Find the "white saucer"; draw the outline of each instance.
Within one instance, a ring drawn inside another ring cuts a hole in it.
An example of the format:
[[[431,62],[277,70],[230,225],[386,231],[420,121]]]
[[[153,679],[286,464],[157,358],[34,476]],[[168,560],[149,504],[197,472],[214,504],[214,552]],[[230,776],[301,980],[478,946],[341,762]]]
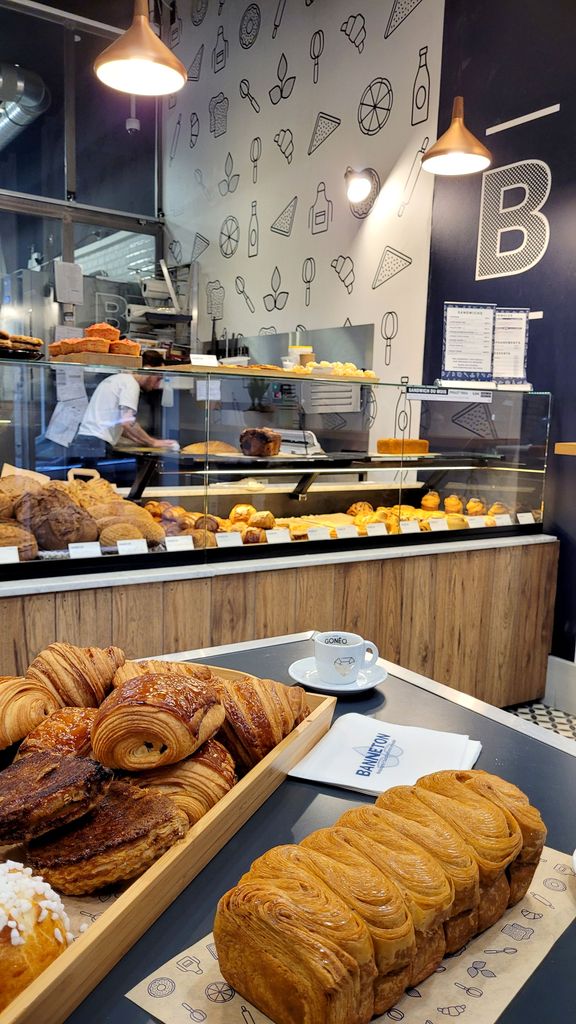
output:
[[[338,684],[326,682],[319,677],[316,666],[316,659],[312,656],[293,662],[289,667],[289,674],[296,681],[308,689],[335,695],[346,694],[354,694],[370,690],[386,679],[387,671],[377,663],[359,672],[356,682]]]

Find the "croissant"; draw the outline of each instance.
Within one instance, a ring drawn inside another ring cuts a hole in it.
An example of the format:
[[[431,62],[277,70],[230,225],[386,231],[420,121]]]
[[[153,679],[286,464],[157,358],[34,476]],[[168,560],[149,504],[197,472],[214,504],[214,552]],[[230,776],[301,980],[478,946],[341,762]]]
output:
[[[300,723],[309,713],[304,690],[298,686],[286,686],[275,681],[246,676],[242,679],[232,681],[215,678],[214,684],[225,709],[226,717],[221,736],[222,741],[232,755],[237,765],[248,770],[256,764]]]
[[[370,973],[374,978],[376,971],[368,930],[359,917],[325,886],[310,876],[300,881],[283,879],[281,889],[258,879],[244,882],[225,894],[219,902],[214,923],[214,935],[221,971],[230,985],[278,1024],[367,1024],[373,1012],[373,1001],[364,997],[360,1011],[360,976]]]
[[[415,951],[414,927],[401,893],[393,881],[340,838],[340,829],[320,829],[299,846],[289,845],[274,848],[254,862],[246,879],[255,876],[273,881],[301,868],[318,877],[352,909],[367,925],[373,944],[375,961],[378,974],[374,982],[374,1012],[381,1015],[398,1000],[409,985],[411,964]]]
[[[88,708],[66,707],[55,711],[48,717],[42,720],[29,734],[20,745],[15,760],[35,751],[44,750],[84,757],[90,756],[91,748],[91,727],[96,714],[96,709]]]
[[[151,659],[140,661],[127,661],[116,670],[111,685],[116,688],[129,680],[148,673],[178,675],[208,682],[212,679],[212,672],[208,666],[187,662],[176,662]]]
[[[480,796],[462,782],[458,781],[459,772],[437,772],[419,779],[416,785],[419,799],[452,825],[470,847],[478,863],[480,882],[480,898],[478,930],[482,931],[499,919],[510,899],[510,889],[505,870],[518,855],[522,845],[522,836],[515,818],[506,810]]]
[[[417,844],[408,839],[388,824],[386,814],[371,804],[346,812],[336,824],[350,831],[346,839],[394,880],[400,889],[413,919],[416,939],[416,953],[413,961],[410,985],[415,985],[434,972],[444,956],[446,947],[443,926],[444,920],[450,916],[454,898],[454,886],[451,879],[446,875],[438,861]]]
[[[23,677],[0,677],[0,749],[4,749],[26,736],[46,717],[58,708],[58,702],[53,692],[41,684]]]
[[[438,860],[446,874],[450,877],[454,885],[454,901],[450,916],[444,923],[447,954],[459,949],[475,935],[478,929],[478,911],[480,896],[478,866],[470,849],[450,825],[420,801],[415,788],[400,786],[386,791],[376,800],[376,806],[386,812],[388,822],[402,834],[420,845]]]
[[[92,727],[92,745],[95,757],[104,765],[129,771],[141,771],[175,763],[187,757],[216,733],[222,724],[225,712],[214,690],[204,683],[174,675],[163,675],[149,673],[130,680],[114,690],[106,699],[98,711]]]
[[[234,786],[236,779],[234,762],[226,749],[214,739],[208,739],[199,750],[186,759],[176,764],[146,772],[142,772],[128,780],[142,787],[153,788],[171,798],[178,808],[187,814],[190,825],[194,824],[216,804]]]
[[[548,831],[538,810],[530,804],[527,796],[516,786],[498,777],[480,770],[470,770],[457,772],[458,779],[475,792],[496,805],[509,811],[516,820],[522,835],[522,848],[517,857],[508,867],[510,890],[509,907],[521,900],[527,892],[541,855]]]
[[[57,696],[59,706],[97,707],[111,688],[114,674],[119,667],[124,664],[125,655],[119,648],[111,646],[107,648],[90,647],[82,648],[66,643],[53,643],[43,650],[32,662],[26,673],[26,678],[46,686]]]

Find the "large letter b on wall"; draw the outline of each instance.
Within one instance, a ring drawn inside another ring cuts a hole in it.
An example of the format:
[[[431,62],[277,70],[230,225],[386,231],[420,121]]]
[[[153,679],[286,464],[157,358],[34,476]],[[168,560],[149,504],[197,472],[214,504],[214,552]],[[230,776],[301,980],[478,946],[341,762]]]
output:
[[[483,178],[477,252],[476,280],[509,276],[523,273],[535,266],[543,256],[548,246],[550,230],[548,220],[541,210],[548,197],[551,187],[551,174],[549,166],[540,160],[526,160],[485,172]]]

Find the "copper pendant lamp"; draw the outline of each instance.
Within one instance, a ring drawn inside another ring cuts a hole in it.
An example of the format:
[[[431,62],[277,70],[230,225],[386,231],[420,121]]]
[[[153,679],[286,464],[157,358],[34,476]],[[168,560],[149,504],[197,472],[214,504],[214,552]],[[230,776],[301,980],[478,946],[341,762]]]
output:
[[[492,159],[491,153],[464,125],[464,101],[462,96],[457,96],[454,100],[451,123],[449,129],[422,155],[422,168],[434,174],[456,176],[480,172],[490,166]]]
[[[148,0],[135,0],[133,21],[129,29],[98,56],[94,64],[95,73],[103,83],[116,90],[135,95],[161,96],[174,93],[183,87],[187,80],[187,73],[183,64],[155,34],[150,25],[148,7]]]

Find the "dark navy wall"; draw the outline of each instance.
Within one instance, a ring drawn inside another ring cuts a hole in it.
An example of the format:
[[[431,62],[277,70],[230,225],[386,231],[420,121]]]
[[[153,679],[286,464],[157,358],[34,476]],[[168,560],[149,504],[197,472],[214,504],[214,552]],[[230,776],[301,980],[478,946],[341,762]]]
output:
[[[531,321],[527,379],[538,389],[550,390],[554,397],[550,452],[556,440],[576,440],[576,4],[571,0],[446,0],[439,124],[439,134],[448,126],[454,94],[464,95],[467,126],[485,142],[493,153],[493,169],[526,160],[541,160],[551,169],[551,192],[541,211],[548,219],[550,236],[547,250],[533,268],[512,276],[476,281],[476,258],[483,175],[436,181],[433,216],[429,299],[423,381],[429,383],[440,374],[443,304],[445,300],[494,302],[506,306],[524,306],[543,311],[543,320]],[[545,528],[561,538],[561,557],[553,652],[561,657],[574,658],[576,626],[576,459],[550,455],[546,500]],[[487,137],[486,128],[559,103],[559,112]],[[521,236],[510,234],[501,248],[516,247]],[[511,201],[521,202],[522,192],[510,195]]]

